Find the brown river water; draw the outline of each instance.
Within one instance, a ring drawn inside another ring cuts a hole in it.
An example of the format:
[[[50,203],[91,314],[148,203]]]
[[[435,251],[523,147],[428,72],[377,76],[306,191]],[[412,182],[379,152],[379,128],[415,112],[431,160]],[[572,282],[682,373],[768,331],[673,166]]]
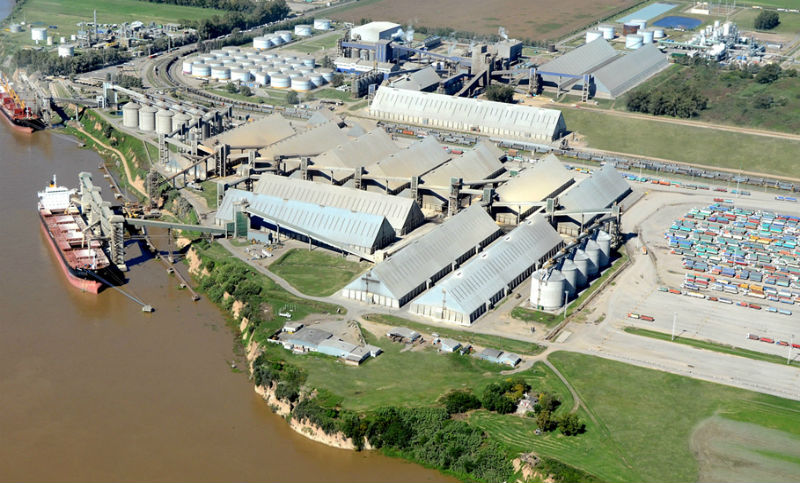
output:
[[[452,481],[435,471],[373,453],[359,453],[335,449],[311,441],[291,430],[255,393],[245,374],[232,372],[229,362],[235,359],[233,335],[220,311],[205,299],[193,303],[185,291],[179,291],[162,266],[143,254],[136,244],[128,246],[129,282],[124,288],[157,309],[154,314],[143,314],[138,306],[116,291],[106,290],[98,296],[80,293],[66,282],[40,229],[36,209],[36,194],[55,172],[61,185],[76,186],[78,171],[92,171],[96,183],[109,191],[97,169],[100,158],[68,138],[42,131],[31,136],[14,133],[0,122],[0,323],[0,481],[344,481],[419,482]],[[0,0],[0,16],[8,3]]]

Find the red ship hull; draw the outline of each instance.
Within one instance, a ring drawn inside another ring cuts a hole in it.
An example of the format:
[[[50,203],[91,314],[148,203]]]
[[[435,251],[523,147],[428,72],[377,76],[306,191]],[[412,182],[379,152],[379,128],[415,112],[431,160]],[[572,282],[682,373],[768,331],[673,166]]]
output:
[[[81,278],[73,274],[71,269],[68,265],[62,254],[56,245],[54,240],[47,229],[44,220],[40,218],[42,231],[57,259],[60,267],[62,271],[71,285],[87,293],[98,294],[104,284],[97,281]]]
[[[11,128],[20,133],[30,134],[34,132],[34,130],[32,127],[19,125],[20,124],[15,123],[13,119],[5,108],[4,106],[0,106],[0,111],[4,120],[9,124]]]

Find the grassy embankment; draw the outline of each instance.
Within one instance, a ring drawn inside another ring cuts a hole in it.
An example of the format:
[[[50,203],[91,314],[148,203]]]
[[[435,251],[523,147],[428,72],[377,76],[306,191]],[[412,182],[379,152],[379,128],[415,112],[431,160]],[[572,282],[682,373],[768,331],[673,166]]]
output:
[[[787,364],[787,358],[782,356],[755,351],[720,343],[681,337],[676,337],[673,342],[690,346],[722,353],[729,354],[756,360],[781,364]],[[624,330],[629,333],[661,340],[671,341],[671,334],[634,327],[626,327]],[[800,366],[800,361],[792,360],[790,364]]]
[[[564,109],[563,114],[569,130],[585,135],[588,145],[593,148],[644,156],[650,156],[699,165],[785,176],[800,177],[800,167],[796,162],[796,154],[800,149],[800,142],[769,137],[646,120],[618,117],[601,112],[572,109]]]
[[[270,265],[269,269],[274,273],[284,279],[302,293],[313,296],[331,296],[365,270],[371,264],[364,262],[354,262],[340,256],[333,255],[321,249],[311,251],[303,249],[291,249],[277,260]]]
[[[313,36],[312,38],[292,43],[278,50],[286,50],[294,52],[300,52],[308,54],[312,54],[322,50],[335,48],[338,40],[343,34],[342,32],[335,32],[333,33],[321,34]]]
[[[570,302],[567,311],[567,317],[571,316],[589,296],[601,287],[605,281],[615,273],[626,263],[629,257],[622,249],[617,251],[617,257],[610,268],[606,269],[598,279],[597,279],[574,300]],[[550,313],[518,306],[511,311],[511,316],[521,321],[541,323],[547,327],[553,327],[563,320],[563,313]]]
[[[558,434],[534,435],[535,422],[527,418],[508,418],[480,410],[470,417],[470,422],[483,428],[514,451],[533,451],[565,462],[609,482],[644,481],[696,481],[700,470],[719,464],[725,454],[713,454],[726,444],[737,445],[737,441],[712,440],[709,455],[699,463],[691,449],[694,430],[711,417],[732,425],[736,422],[750,423],[746,427],[766,433],[767,437],[748,448],[755,456],[748,461],[765,477],[774,477],[776,468],[790,466],[800,470],[800,402],[788,400],[589,356],[563,352],[550,354],[550,360],[569,381],[591,413],[591,418],[581,408],[579,412],[587,424],[587,433],[569,439]],[[794,441],[794,445],[775,449],[770,442],[784,440]],[[736,435],[746,441],[747,433]],[[705,444],[695,438],[695,444]]]

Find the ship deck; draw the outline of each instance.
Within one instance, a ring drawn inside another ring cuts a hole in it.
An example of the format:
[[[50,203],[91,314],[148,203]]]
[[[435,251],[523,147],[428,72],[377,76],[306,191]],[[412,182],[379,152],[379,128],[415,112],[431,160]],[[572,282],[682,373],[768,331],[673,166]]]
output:
[[[98,270],[108,267],[110,263],[102,248],[101,241],[83,237],[86,230],[86,223],[78,213],[68,213],[64,212],[54,213],[40,207],[40,213],[47,229],[52,235],[59,250],[62,254],[67,264],[74,269],[83,269]]]

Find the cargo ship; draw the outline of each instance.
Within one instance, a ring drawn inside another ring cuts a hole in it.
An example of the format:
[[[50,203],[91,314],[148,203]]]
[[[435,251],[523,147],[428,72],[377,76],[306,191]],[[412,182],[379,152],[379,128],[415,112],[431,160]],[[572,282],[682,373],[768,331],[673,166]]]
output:
[[[76,190],[57,185],[55,175],[50,184],[42,191],[38,193],[38,208],[43,230],[66,278],[73,286],[83,291],[96,294],[107,284],[115,283],[121,279],[105,251],[103,241],[94,238],[81,212],[71,199]]]
[[[44,129],[45,125],[43,121],[27,107],[22,99],[19,98],[4,76],[0,75],[0,111],[4,119],[16,131],[30,134],[34,131]]]

